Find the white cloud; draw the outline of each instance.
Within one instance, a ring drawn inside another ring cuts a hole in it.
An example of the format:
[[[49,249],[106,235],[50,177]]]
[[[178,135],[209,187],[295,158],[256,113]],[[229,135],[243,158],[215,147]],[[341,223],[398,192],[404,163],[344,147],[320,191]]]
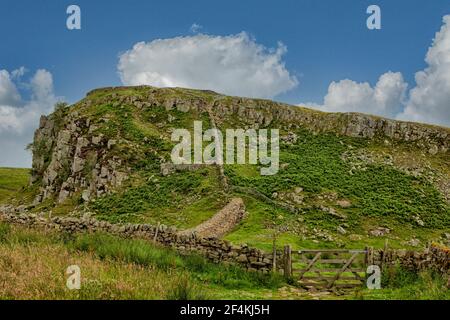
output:
[[[389,117],[394,117],[402,109],[402,105],[404,101],[407,85],[404,81],[401,73],[387,72],[381,76],[373,88],[368,82],[360,83],[347,79],[336,82],[332,82],[329,86],[327,95],[325,96],[323,105],[313,104],[306,104],[312,107],[331,112],[360,112],[381,115]]]
[[[19,93],[16,87],[11,78],[11,76],[8,71],[4,70],[0,70],[0,105],[18,105],[20,102],[21,98]]]
[[[371,87],[368,83],[358,83],[348,79],[331,83],[325,96],[323,104],[308,103],[303,105],[326,111],[339,112],[360,112],[379,115],[398,119],[450,126],[450,14],[443,18],[444,23],[440,31],[436,33],[435,39],[426,56],[427,68],[415,74],[416,86],[407,92],[407,85],[404,81],[401,73],[388,72],[382,75],[375,86]]]
[[[448,126],[450,127],[450,15],[446,15],[443,19],[444,24],[436,35],[432,45],[429,49],[425,60],[429,66],[425,69],[416,73],[415,78],[417,85],[410,92],[410,98],[403,112],[398,115],[398,118],[413,121],[420,121]]]
[[[5,80],[6,85],[1,84],[0,88],[0,92],[4,92],[4,97],[12,96],[16,97],[15,101],[8,101],[11,103],[6,103],[2,100],[0,107],[0,134],[7,131],[18,134],[22,134],[37,126],[40,115],[50,112],[57,100],[53,92],[53,81],[51,73],[42,69],[37,71],[30,81],[29,84],[31,91],[31,99],[23,105],[19,104],[22,99],[15,84],[11,81],[7,82]],[[9,73],[5,70],[1,70],[0,73],[9,78]]]
[[[27,71],[27,69],[23,66],[19,67],[21,68],[12,71],[11,74],[12,79],[18,79],[22,77]]]
[[[190,36],[155,40],[149,43],[141,42],[134,45],[132,49],[121,55],[118,68],[122,82],[126,85],[140,85],[144,84],[162,87],[182,87],[208,89],[227,94],[254,97],[270,98],[293,88],[297,85],[298,81],[285,67],[282,57],[286,52],[286,47],[280,43],[276,49],[269,49],[257,43],[244,32],[235,35],[225,36],[213,36],[201,34]]]
[[[190,28],[190,30],[192,33],[196,33],[200,31],[200,29],[201,29],[204,27],[196,23],[193,23]]]
[[[37,70],[31,79],[25,85],[31,90],[30,99],[26,101],[23,100],[16,85],[11,79],[23,77],[25,69],[19,69],[10,73],[5,70],[0,70],[0,145],[1,149],[0,158],[0,166],[29,166],[30,157],[24,149],[27,143],[32,142],[33,133],[39,124],[39,119],[42,114],[46,114],[52,111],[55,104],[58,100],[53,91],[53,79],[51,73],[43,69]]]

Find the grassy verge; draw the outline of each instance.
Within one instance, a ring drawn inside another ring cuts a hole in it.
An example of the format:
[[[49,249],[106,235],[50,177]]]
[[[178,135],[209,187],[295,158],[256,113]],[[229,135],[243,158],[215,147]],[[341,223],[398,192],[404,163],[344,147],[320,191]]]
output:
[[[104,234],[88,234],[72,235],[46,232],[0,223],[0,295],[0,299],[199,299],[222,298],[227,299],[244,298],[253,299],[276,298],[276,290],[285,284],[279,275],[266,275],[245,271],[237,267],[211,263],[197,255],[181,256],[168,249],[157,247],[142,240],[124,239]],[[82,276],[81,289],[73,291],[66,288],[66,278],[65,271],[68,265],[80,265]]]

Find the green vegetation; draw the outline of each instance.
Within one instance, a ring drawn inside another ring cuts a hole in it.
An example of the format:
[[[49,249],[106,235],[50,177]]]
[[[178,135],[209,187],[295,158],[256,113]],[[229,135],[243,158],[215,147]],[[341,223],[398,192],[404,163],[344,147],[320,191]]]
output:
[[[195,255],[180,256],[171,250],[155,246],[144,240],[123,239],[105,234],[85,234],[73,235],[62,233],[53,233],[23,228],[0,223],[0,295],[0,299],[181,299],[238,298],[244,297],[261,299],[271,297],[276,290],[285,284],[281,276],[277,275],[248,272],[236,267],[210,263],[202,257]],[[73,264],[79,265],[82,273],[82,283],[81,290],[71,291],[66,288],[64,272],[67,267]],[[14,273],[8,272],[13,267]]]
[[[429,272],[417,274],[398,268],[384,270],[381,290],[362,289],[354,293],[350,291],[342,291],[335,294],[318,295],[289,286],[281,276],[248,272],[238,267],[210,263],[198,255],[188,255],[182,256],[169,249],[153,245],[147,241],[136,239],[124,239],[106,234],[76,234],[58,233],[27,228],[0,223],[0,299],[174,299],[178,300],[213,299],[310,299],[319,297],[325,299],[450,299],[450,293],[442,276]],[[66,288],[66,267],[75,264],[80,266],[82,274],[81,289],[73,291]]]
[[[220,189],[216,168],[204,168],[193,172],[183,172],[175,173],[167,177],[156,177],[152,175],[139,185],[127,188],[122,192],[116,193],[100,198],[93,202],[92,207],[97,213],[96,217],[113,222],[129,222],[136,221],[156,223],[160,222],[171,225],[185,227],[192,227],[211,217],[214,213],[226,204],[226,197]],[[148,176],[147,172],[144,177]]]
[[[223,207],[230,198],[237,196],[243,197],[248,213],[246,219],[225,237],[235,243],[247,243],[267,250],[271,250],[273,234],[276,233],[279,246],[289,243],[296,247],[349,247],[382,246],[386,237],[394,247],[408,247],[407,241],[416,237],[422,244],[450,230],[450,207],[442,195],[445,190],[445,182],[440,190],[428,174],[411,174],[402,169],[403,166],[438,171],[448,177],[448,160],[442,153],[434,156],[422,152],[410,144],[375,138],[371,140],[320,133],[315,134],[304,128],[289,130],[276,120],[268,128],[279,128],[282,137],[292,133],[298,136],[295,143],[281,143],[280,170],[275,176],[261,176],[259,165],[226,165],[225,173],[231,185],[245,188],[253,192],[223,190],[219,182],[219,176],[214,168],[205,168],[195,171],[184,171],[162,176],[160,170],[161,163],[170,162],[170,152],[174,144],[170,139],[173,128],[185,128],[192,130],[194,120],[201,120],[205,130],[212,126],[208,114],[195,107],[186,112],[180,111],[188,105],[198,106],[200,101],[210,103],[215,100],[234,105],[237,100],[207,91],[171,89],[153,91],[154,98],[166,101],[164,105],[138,106],[133,101],[148,102],[148,87],[94,90],[83,100],[69,108],[65,105],[57,106],[54,116],[59,127],[68,113],[76,112],[80,120],[79,131],[88,136],[103,136],[103,143],[111,139],[116,142],[105,154],[94,149],[85,150],[86,162],[82,173],[89,184],[95,164],[103,164],[115,157],[120,158],[123,166],[131,170],[130,179],[122,187],[87,204],[83,204],[81,193],[77,193],[60,205],[50,198],[34,208],[35,212],[52,210],[54,215],[81,214],[86,209],[98,218],[114,222],[132,222],[161,223],[182,228],[190,228],[206,220]],[[233,113],[223,117],[218,123],[220,129],[246,127],[249,121]],[[27,204],[39,188],[39,178],[37,183],[17,196],[19,204]],[[50,161],[49,141],[41,141],[32,149],[46,154],[44,161]],[[369,231],[379,227],[390,228],[390,233],[381,237],[370,236]],[[58,177],[59,183],[66,179],[71,167],[63,162]],[[272,103],[258,99],[256,109],[268,113],[263,107]],[[300,109],[306,114],[317,117],[322,114],[306,109]],[[289,197],[297,189],[302,190],[295,196],[301,200],[294,201]],[[394,157],[393,165],[385,163],[390,157]],[[290,206],[295,212],[276,203]],[[173,97],[174,105],[167,104]],[[371,158],[372,153],[376,155],[376,161]],[[87,119],[91,125],[88,133]],[[182,101],[180,109],[176,101]]]
[[[371,290],[367,289],[357,292],[355,296],[356,299],[396,300],[450,300],[450,290],[447,286],[445,278],[438,274],[430,271],[424,271],[420,273],[417,273],[409,271],[397,266],[383,271],[382,276],[382,281],[381,285],[382,289],[378,290]]]
[[[377,141],[370,142],[364,139],[344,137],[328,134],[315,135],[305,130],[298,130],[297,134],[299,138],[296,144],[281,146],[280,163],[288,165],[277,174],[272,176],[260,176],[257,166],[244,165],[226,166],[226,173],[231,184],[255,190],[273,200],[273,194],[289,193],[299,186],[302,190],[300,203],[292,203],[298,210],[297,214],[288,211],[269,203],[265,203],[250,197],[245,197],[247,209],[251,214],[234,233],[227,236],[230,241],[245,242],[267,249],[271,246],[273,230],[286,230],[279,237],[279,243],[291,243],[295,246],[309,248],[319,246],[310,240],[300,238],[307,235],[304,227],[323,230],[334,237],[334,241],[321,241],[319,247],[325,247],[338,245],[363,247],[367,245],[382,246],[384,239],[367,238],[367,230],[376,226],[385,226],[395,231],[389,237],[395,246],[406,247],[397,239],[406,239],[415,236],[425,239],[439,234],[438,230],[448,230],[450,226],[450,207],[436,189],[426,178],[409,175],[392,166],[374,163],[370,163],[361,169],[352,168],[352,163],[342,158],[346,151],[367,150],[377,145]],[[355,241],[336,232],[337,228],[343,225],[348,233],[358,234],[362,239]],[[346,200],[350,205],[341,208],[337,200]],[[414,220],[418,215],[424,223],[420,228]],[[324,207],[332,210],[335,214],[324,211]]]
[[[12,196],[14,196],[20,189],[25,187],[28,184],[30,176],[30,169],[8,168],[0,168],[0,204],[3,203]]]
[[[266,100],[248,100],[222,96],[208,91],[177,89],[154,90],[146,87],[95,90],[74,106],[59,104],[50,118],[56,124],[49,137],[36,140],[30,147],[43,165],[34,175],[35,183],[27,187],[30,170],[0,168],[0,204],[29,205],[40,191],[43,172],[51,161],[58,133],[68,119],[75,119],[76,136],[98,141],[82,148],[79,156],[84,159],[82,171],[73,175],[71,157],[60,160],[53,195],[29,210],[34,213],[81,216],[88,212],[98,219],[114,222],[161,223],[182,229],[194,227],[210,218],[234,197],[242,197],[248,214],[225,238],[233,243],[245,243],[270,252],[275,236],[278,249],[289,243],[295,248],[382,247],[387,239],[391,247],[404,248],[421,247],[430,240],[442,241],[442,235],[450,231],[450,210],[448,188],[450,161],[447,153],[430,154],[411,143],[397,142],[378,136],[372,139],[346,137],[330,133],[317,133],[305,128],[294,128],[273,120],[268,128],[280,129],[281,137],[296,136],[291,142],[280,142],[280,171],[274,176],[260,176],[260,165],[225,165],[225,172],[230,188],[225,190],[220,182],[220,175],[216,167],[204,167],[194,170],[177,171],[166,175],[161,174],[161,164],[170,162],[170,152],[174,144],[170,139],[174,128],[193,129],[194,120],[202,120],[204,131],[213,125],[204,105],[215,107],[217,102],[240,108],[231,114],[217,115],[215,121],[220,129],[252,127],[254,118],[241,112],[247,105],[266,114],[276,105]],[[225,297],[236,296],[227,291],[242,288],[251,298],[256,296],[249,291],[274,287],[264,279],[240,278],[240,271],[216,269],[209,264],[197,263],[198,257],[183,257],[138,241],[128,242],[103,235],[73,237],[67,240],[51,237],[47,245],[91,259],[102,265],[117,262],[154,270],[165,276],[175,268],[177,276],[172,282],[164,282],[164,287],[180,289],[170,291],[171,297],[189,297],[195,290],[191,286],[207,282],[209,291],[219,290]],[[76,183],[90,185],[94,176],[99,182],[100,167],[118,168],[119,173],[130,176],[123,185],[112,188],[103,186],[107,192],[85,203],[78,185],[69,187],[74,192],[62,204],[56,201],[61,184],[71,175]],[[388,284],[387,289],[377,292],[363,293],[365,299],[385,295],[401,295],[404,287],[419,291],[427,285],[434,286],[434,278],[421,275],[413,282],[404,282],[400,285]],[[15,235],[14,244],[20,251],[25,243],[43,243],[34,233],[8,230],[0,225],[0,242]],[[322,113],[301,108],[304,116],[320,121]],[[382,235],[371,232],[380,228],[387,231]],[[101,292],[94,288],[87,296]],[[159,298],[169,293],[159,293]]]

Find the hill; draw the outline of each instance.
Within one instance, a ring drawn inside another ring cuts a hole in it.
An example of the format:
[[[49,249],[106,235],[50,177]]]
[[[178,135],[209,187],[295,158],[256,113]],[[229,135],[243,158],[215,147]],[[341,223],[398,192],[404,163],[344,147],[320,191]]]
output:
[[[146,86],[96,89],[90,92],[85,98],[71,106],[59,104],[52,115],[42,117],[32,145],[33,161],[30,185],[8,201],[22,210],[55,215],[93,216],[112,222],[137,222],[162,223],[184,229],[190,229],[206,222],[234,199],[242,198],[247,214],[223,237],[235,243],[246,243],[265,249],[271,248],[273,235],[277,234],[278,244],[289,243],[296,247],[349,247],[382,246],[386,237],[394,247],[422,246],[428,241],[448,241],[450,226],[450,129],[422,124],[396,121],[357,113],[326,113],[266,100],[230,97],[207,91],[173,88],[160,89]],[[212,165],[173,167],[170,163],[170,154],[175,142],[170,141],[173,129],[184,128],[192,131],[194,120],[202,121],[204,130],[216,127],[222,130],[229,128],[280,129],[280,171],[272,176],[260,176],[260,165]]]

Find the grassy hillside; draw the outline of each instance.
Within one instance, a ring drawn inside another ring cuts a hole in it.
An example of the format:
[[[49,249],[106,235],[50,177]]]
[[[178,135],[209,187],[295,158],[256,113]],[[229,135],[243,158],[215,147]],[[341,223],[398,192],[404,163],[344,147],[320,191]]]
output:
[[[47,212],[51,210],[54,215],[83,215],[87,213],[99,218],[113,222],[137,222],[162,223],[182,228],[190,228],[208,219],[233,197],[239,196],[244,199],[248,215],[226,238],[237,243],[247,243],[265,249],[271,249],[273,235],[277,234],[278,246],[288,243],[296,247],[344,247],[361,248],[367,246],[381,247],[388,238],[391,246],[405,248],[425,245],[429,240],[444,241],[443,234],[450,231],[450,208],[449,201],[450,161],[449,152],[429,152],[416,144],[384,137],[378,134],[371,138],[342,136],[331,128],[317,132],[310,124],[298,125],[277,120],[270,121],[270,112],[279,108],[285,112],[300,112],[302,117],[332,126],[327,114],[301,108],[296,109],[265,100],[248,100],[223,96],[207,91],[180,89],[158,89],[147,87],[94,90],[84,99],[70,107],[60,107],[49,119],[53,124],[51,133],[33,144],[33,151],[37,165],[33,167],[34,184],[16,197],[14,204],[29,204],[44,187],[54,193],[31,210],[35,212]],[[275,128],[280,130],[281,138],[280,171],[274,176],[260,176],[258,165],[225,165],[225,174],[231,187],[226,191],[221,185],[217,168],[211,167],[162,175],[160,165],[170,161],[170,152],[174,144],[170,139],[173,128],[193,130],[193,120],[202,120],[204,131],[213,125],[206,105],[210,105],[219,128]],[[81,138],[88,141],[101,140],[100,144],[89,143],[80,147],[83,166],[81,171],[73,172],[73,158],[66,158],[56,163],[57,177],[48,187],[42,181],[58,154],[56,148],[62,129],[72,134],[72,140],[64,148],[74,148]],[[82,183],[89,185],[95,178],[101,182],[100,167],[112,164],[127,172],[128,179],[121,185],[86,202],[82,198]],[[58,193],[63,184],[73,184],[70,195],[64,202],[58,203]],[[269,120],[260,121],[253,113],[244,114],[250,108],[261,111]],[[221,112],[224,107],[235,108],[232,113]],[[429,126],[424,126],[423,130],[431,130]]]
[[[30,169],[10,168],[0,168],[0,204],[5,202],[9,198],[15,195],[19,190],[27,185],[29,181],[30,175]]]

